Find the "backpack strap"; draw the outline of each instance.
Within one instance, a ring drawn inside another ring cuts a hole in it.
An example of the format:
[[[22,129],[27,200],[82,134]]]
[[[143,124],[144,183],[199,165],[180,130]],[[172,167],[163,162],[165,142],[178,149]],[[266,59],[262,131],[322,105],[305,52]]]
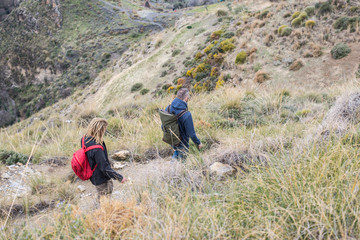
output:
[[[188,109],[182,111],[177,115],[177,119],[181,118],[187,111],[188,113]],[[171,113],[171,103],[170,106],[169,104],[167,108],[166,108],[168,113],[172,114]]]
[[[83,148],[85,152],[89,151],[93,149],[99,148],[103,150],[104,152],[104,150],[103,146],[99,145],[93,145],[89,147],[86,147],[85,144],[84,140],[85,136],[82,138],[82,148]]]
[[[187,111],[188,113],[188,110],[184,110],[177,115],[177,119],[180,119]]]

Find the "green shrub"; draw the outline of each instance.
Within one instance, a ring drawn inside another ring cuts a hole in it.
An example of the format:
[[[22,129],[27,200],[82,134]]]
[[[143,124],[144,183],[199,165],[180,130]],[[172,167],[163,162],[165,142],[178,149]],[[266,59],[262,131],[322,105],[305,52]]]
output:
[[[343,43],[339,43],[334,46],[331,51],[331,54],[334,59],[340,59],[346,57],[351,51],[351,50],[347,45]]]
[[[245,51],[241,51],[241,52],[237,54],[235,61],[236,64],[244,64],[246,60],[247,57],[247,53]]]
[[[313,20],[308,20],[307,22],[306,20],[305,26],[308,28],[313,28],[316,24],[317,23]]]
[[[336,29],[344,30],[347,29],[347,28],[349,24],[350,18],[345,16],[346,17],[341,17],[336,20],[333,26],[334,26],[335,30]]]
[[[284,28],[289,27],[287,25],[283,25],[279,27],[278,30],[278,35],[282,35],[281,34]]]
[[[360,6],[353,6],[349,9],[351,13],[352,12],[353,14],[353,12],[357,12],[360,8]]]
[[[302,12],[299,16],[299,17],[302,21],[308,18],[308,16],[306,12]]]
[[[235,33],[233,32],[226,32],[223,36],[223,37],[229,39],[227,38],[231,38],[235,36]]]
[[[336,20],[333,26],[334,26],[335,29],[344,30],[348,29],[350,26],[350,29],[352,32],[355,31],[357,25],[360,25],[360,17],[355,17],[351,18],[344,16],[345,17],[341,17]]]
[[[218,10],[216,14],[218,18],[219,17],[227,16],[229,14],[224,10]]]
[[[28,158],[29,157],[25,155],[17,152],[11,151],[6,151],[0,150],[0,163],[8,165],[12,165],[18,163],[18,162],[24,164],[27,162]]]
[[[321,3],[322,2],[317,3],[315,6],[316,9],[318,9],[318,15],[323,15],[327,13],[331,13],[332,11],[332,9],[331,0],[329,0],[329,1]]]
[[[215,45],[213,44],[211,44],[207,46],[204,50],[205,53],[209,53]]]
[[[287,27],[283,29],[281,36],[289,36],[292,32],[292,28],[288,27]]]
[[[196,60],[197,60],[201,59],[204,55],[202,52],[197,52],[194,57]]]
[[[261,12],[259,16],[257,17],[262,20],[262,19],[266,18],[269,12],[269,10],[264,10],[266,11]]]
[[[292,14],[292,19],[294,19],[298,17],[300,17],[298,16],[302,13],[298,11],[296,11],[296,12]]]
[[[216,30],[218,31],[214,31],[211,35],[210,38],[214,40],[215,39],[219,39],[220,37],[223,33],[223,31],[221,30]]]
[[[299,16],[297,19],[296,17],[293,21],[292,19],[291,25],[295,27],[297,27],[301,25],[302,21],[302,20]]]
[[[308,16],[313,16],[315,13],[315,7],[313,6],[309,6],[307,7],[306,7],[304,11],[306,12]]]
[[[162,86],[162,90],[166,90],[172,86],[172,84],[168,83],[167,83]],[[174,79],[174,83],[176,81],[177,83],[178,78]]]
[[[172,56],[173,57],[174,57],[182,52],[181,51],[180,49],[175,49],[174,51],[173,49]]]
[[[292,30],[292,28],[291,28],[286,25],[281,25],[283,26],[280,26],[278,30],[278,34],[281,36],[289,36],[291,34]]]
[[[224,52],[230,51],[234,49],[235,47],[234,43],[233,45],[234,40],[232,37],[231,39],[227,39],[221,42],[220,45],[220,49]]]
[[[131,92],[135,92],[140,90],[143,86],[143,84],[141,83],[135,83],[131,88]]]
[[[145,88],[141,90],[140,93],[142,95],[143,95],[147,94],[150,90],[146,88]]]

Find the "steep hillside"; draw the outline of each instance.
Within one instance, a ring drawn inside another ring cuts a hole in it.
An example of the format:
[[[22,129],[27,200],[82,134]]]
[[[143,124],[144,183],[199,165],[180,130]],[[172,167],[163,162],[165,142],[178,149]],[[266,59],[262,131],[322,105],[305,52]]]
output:
[[[0,146],[1,180],[0,223],[4,223],[9,215],[7,225],[0,233],[3,238],[46,238],[129,239],[360,239],[359,192],[360,96],[359,80],[360,76],[360,6],[358,1],[256,1],[227,1],[199,7],[184,7],[175,11],[156,10],[168,4],[150,2],[152,9],[145,9],[139,1],[120,2],[90,1],[89,5],[114,11],[134,8],[119,16],[134,29],[145,22],[154,30],[150,33],[135,37],[133,32],[109,38],[108,42],[124,48],[121,54],[112,52],[109,63],[102,61],[105,43],[97,38],[102,28],[87,31],[99,31],[87,42],[82,35],[70,35],[57,52],[67,61],[81,66],[88,71],[94,71],[94,78],[78,84],[75,92],[54,104],[43,108],[28,118],[1,130],[0,138],[5,139]],[[105,117],[109,123],[105,139],[114,168],[130,180],[126,184],[114,183],[114,192],[110,201],[105,200],[95,209],[96,190],[90,182],[83,182],[75,178],[70,168],[70,158],[76,149],[88,123],[94,117]],[[162,142],[161,126],[157,111],[170,103],[179,88],[186,86],[192,91],[188,107],[193,116],[196,130],[205,148],[200,151],[191,144],[188,158],[185,162],[171,163],[172,149]],[[82,63],[81,50],[94,51],[86,65]],[[90,41],[95,47],[95,41],[103,47],[84,49]],[[72,71],[67,70],[58,77],[71,77]],[[126,17],[135,9],[138,17]],[[9,99],[6,105],[15,108],[15,103]],[[78,30],[87,24],[79,21]],[[95,70],[88,66],[103,66]],[[108,25],[114,31],[118,26]],[[69,49],[74,55],[66,56]],[[31,165],[24,166],[29,158]]]
[[[0,35],[1,69],[0,82],[2,91],[0,108],[2,118],[0,126],[13,123],[17,118],[23,119],[45,107],[51,105],[75,92],[78,87],[82,88],[92,82],[100,72],[108,66],[112,59],[116,59],[128,48],[129,44],[135,41],[152,31],[158,31],[171,24],[171,20],[163,21],[169,17],[164,13],[162,21],[141,19],[132,8],[137,7],[122,8],[104,1],[61,1],[56,0],[42,1],[26,0],[17,8],[2,22]],[[11,103],[15,102],[15,106]]]

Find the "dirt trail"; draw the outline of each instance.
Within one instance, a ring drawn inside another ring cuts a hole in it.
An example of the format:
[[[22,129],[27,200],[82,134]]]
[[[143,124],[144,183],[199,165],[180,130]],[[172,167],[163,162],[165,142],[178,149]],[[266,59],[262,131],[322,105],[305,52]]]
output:
[[[170,157],[163,159],[159,158],[143,164],[132,162],[121,162],[125,165],[124,169],[115,170],[129,180],[124,184],[114,180],[114,186],[113,199],[121,200],[125,201],[132,197],[131,193],[135,191],[133,190],[144,188],[150,184],[158,183],[161,179],[164,176],[173,170],[178,165],[170,162]],[[18,187],[20,191],[18,193],[19,197],[21,197],[31,193],[30,183],[32,178],[35,176],[42,176],[46,179],[58,179],[62,181],[67,181],[68,175],[72,173],[70,162],[68,160],[66,165],[58,166],[54,166],[50,164],[38,164],[30,165],[28,169],[24,169],[25,166],[14,166],[11,172],[9,167],[5,167],[0,171],[3,173],[7,172],[10,178],[2,179],[0,193],[6,193],[7,197],[10,199],[15,196]],[[91,209],[96,198],[96,192],[95,188],[90,181],[84,181],[78,180],[73,183],[76,189],[76,198],[78,201],[80,208],[86,210]],[[20,182],[21,176],[25,171],[26,173],[24,180],[21,184]],[[79,186],[83,186],[85,190],[80,192]]]

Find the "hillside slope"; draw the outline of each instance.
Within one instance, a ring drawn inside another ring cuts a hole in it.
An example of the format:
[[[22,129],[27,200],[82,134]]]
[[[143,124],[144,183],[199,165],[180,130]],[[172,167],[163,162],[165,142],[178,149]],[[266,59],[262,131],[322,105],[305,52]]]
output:
[[[0,193],[9,193],[0,203],[2,224],[8,212],[11,216],[8,226],[1,233],[3,238],[62,238],[135,239],[346,239],[360,238],[359,200],[359,150],[360,72],[359,3],[355,1],[303,1],[258,1],[232,1],[162,13],[152,9],[141,9],[138,1],[128,2],[137,4],[138,21],[153,21],[163,26],[164,19],[172,19],[173,23],[159,31],[130,42],[126,35],[127,49],[101,69],[91,83],[79,87],[75,93],[15,124],[1,129],[0,138],[5,140],[0,147],[1,179]],[[130,180],[127,184],[114,183],[115,189],[110,202],[105,201],[95,210],[96,191],[90,183],[77,180],[70,169],[70,158],[76,149],[88,123],[94,117],[105,117],[109,123],[105,139],[114,168]],[[178,89],[185,86],[192,92],[189,104],[197,133],[205,148],[200,152],[192,144],[186,162],[170,163],[172,149],[161,141],[161,125],[157,111],[171,102]],[[127,158],[120,160],[112,155],[120,150],[126,152]],[[120,10],[126,5],[116,6],[113,1],[105,5]],[[23,167],[30,155],[32,165]],[[14,199],[16,203],[11,212],[9,202]],[[95,54],[94,58],[99,62],[102,57]]]
[[[79,86],[81,88],[93,82],[99,72],[106,68],[111,60],[119,57],[126,50],[130,43],[136,41],[144,35],[152,31],[162,30],[166,25],[171,25],[171,21],[163,21],[169,17],[163,13],[161,22],[150,21],[146,19],[137,19],[136,12],[129,8],[121,8],[104,1],[62,1],[61,4],[58,0],[46,1],[33,1],[29,0],[24,2],[9,15],[1,24],[0,38],[2,39],[0,47],[1,56],[0,60],[1,66],[0,84],[2,89],[0,110],[2,118],[0,126],[11,124],[18,118],[23,119],[31,115],[39,110],[73,94]],[[11,103],[15,102],[15,106]]]

